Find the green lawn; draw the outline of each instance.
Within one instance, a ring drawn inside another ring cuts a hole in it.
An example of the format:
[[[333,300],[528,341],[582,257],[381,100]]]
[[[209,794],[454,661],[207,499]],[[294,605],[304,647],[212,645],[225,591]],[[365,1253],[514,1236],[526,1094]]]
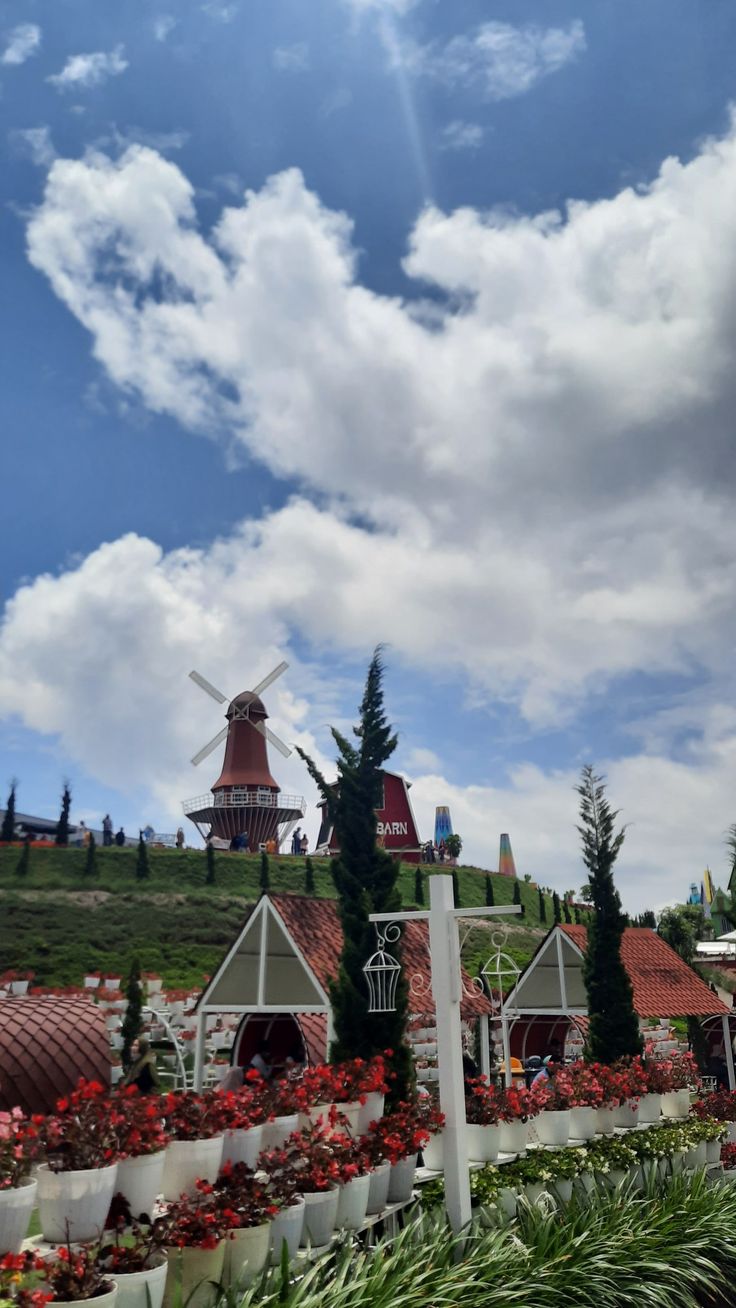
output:
[[[168,986],[196,986],[210,973],[237,933],[248,906],[259,897],[260,857],[222,854],[215,856],[215,885],[205,885],[206,857],[201,851],[150,850],[150,877],[142,882],[136,879],[136,849],[98,849],[96,873],[91,877],[85,873],[86,853],[77,849],[32,849],[27,876],[17,874],[19,849],[4,846],[0,850],[0,956],[5,967],[35,971],[39,984],[60,985],[80,983],[85,970],[127,970],[134,953],[145,970],[160,972]],[[526,910],[523,920],[503,919],[514,927],[506,950],[521,964],[527,961],[540,939],[537,890],[521,882],[522,901]],[[269,862],[271,890],[305,894],[305,866],[302,858],[275,855]],[[485,873],[475,868],[459,867],[458,878],[463,907],[485,903]],[[316,894],[325,898],[335,895],[327,859],[313,859]],[[403,864],[399,875],[403,905],[415,905],[415,866]],[[473,931],[468,954],[473,969],[491,949],[482,931]],[[494,899],[498,905],[512,902],[513,881],[493,874]],[[425,875],[446,868],[422,869]],[[548,900],[548,923],[553,919]]]

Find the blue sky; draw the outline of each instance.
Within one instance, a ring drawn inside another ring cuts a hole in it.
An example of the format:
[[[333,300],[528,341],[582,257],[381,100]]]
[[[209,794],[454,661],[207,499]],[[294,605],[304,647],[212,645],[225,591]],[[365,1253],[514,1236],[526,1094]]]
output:
[[[372,644],[388,643],[387,696],[424,831],[436,803],[449,802],[469,857],[493,867],[501,831],[510,830],[519,868],[561,889],[581,883],[572,786],[582,761],[600,763],[631,827],[619,883],[632,908],[671,901],[707,863],[722,873],[736,743],[732,688],[733,602],[730,257],[736,165],[731,113],[736,16],[726,0],[562,3],[555,0],[218,0],[170,5],[163,0],[28,0],[0,7],[2,356],[4,506],[0,521],[0,778],[18,775],[23,808],[54,812],[62,776],[72,778],[77,815],[173,829],[181,797],[206,789],[216,772],[190,769],[186,759],[219,725],[185,677],[191,665],[234,694],[284,657],[292,664],[269,703],[276,728],[329,763],[328,722],[351,722]],[[311,794],[299,764],[277,768],[285,788]]]

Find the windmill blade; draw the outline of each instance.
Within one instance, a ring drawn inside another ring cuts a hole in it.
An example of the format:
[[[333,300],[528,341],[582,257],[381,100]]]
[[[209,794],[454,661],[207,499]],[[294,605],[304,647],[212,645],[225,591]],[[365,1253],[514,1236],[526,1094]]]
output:
[[[271,684],[287,670],[289,666],[287,662],[283,661],[272,670],[273,671],[254,688],[252,693],[257,696],[260,696],[264,690],[268,688]]]
[[[228,733],[229,727],[225,726],[220,732],[191,759],[191,763],[196,766],[204,760],[226,737]]]
[[[260,721],[251,723],[285,758],[290,757],[292,750],[262,722]]]
[[[219,691],[199,673],[193,670],[189,672],[189,677],[207,693],[219,703],[226,703],[228,698]]]

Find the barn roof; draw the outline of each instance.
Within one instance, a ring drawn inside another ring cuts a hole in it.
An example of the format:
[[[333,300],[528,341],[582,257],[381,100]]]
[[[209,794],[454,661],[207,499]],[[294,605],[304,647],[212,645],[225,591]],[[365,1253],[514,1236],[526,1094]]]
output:
[[[6,1110],[17,1105],[28,1113],[47,1112],[53,1109],[57,1100],[75,1087],[80,1077],[98,1081],[107,1086],[110,1080],[110,1052],[105,1013],[86,998],[34,997],[11,998],[0,1001],[0,1109]]]

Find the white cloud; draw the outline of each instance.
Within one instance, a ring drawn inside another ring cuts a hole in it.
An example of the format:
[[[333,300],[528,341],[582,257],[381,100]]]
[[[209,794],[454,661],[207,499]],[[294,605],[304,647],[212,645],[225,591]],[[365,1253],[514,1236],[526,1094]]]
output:
[[[476,87],[487,99],[499,101],[527,93],[542,79],[558,71],[579,56],[586,48],[585,30],[581,21],[576,19],[565,28],[544,28],[534,24],[518,25],[497,21],[485,22],[471,34],[460,34],[444,44],[435,42],[424,46],[413,43],[393,45],[390,53],[394,60],[399,59],[409,71],[433,77],[451,86]]]
[[[159,16],[154,20],[153,29],[155,39],[161,42],[166,41],[178,22],[172,15],[165,14]]]
[[[473,150],[478,148],[482,145],[484,137],[484,130],[480,124],[467,122],[460,120],[454,120],[445,126],[441,134],[440,143],[440,148],[444,150],[457,151]]]
[[[208,0],[202,6],[202,11],[209,17],[219,22],[226,24],[233,21],[239,12],[239,5],[235,2],[230,3],[228,0]]]
[[[120,44],[111,51],[105,52],[101,51],[70,56],[61,72],[46,79],[60,90],[84,88],[90,88],[99,85],[110,77],[122,74],[129,67],[128,62],[124,57],[124,47]]]
[[[421,0],[342,0],[355,14],[362,15],[371,13],[382,14],[404,15],[417,5]]]
[[[320,116],[325,119],[330,117],[335,113],[347,108],[353,101],[353,94],[349,87],[338,87],[332,92],[325,96],[320,105],[319,110]]]
[[[35,128],[15,129],[9,133],[9,139],[16,149],[29,156],[33,163],[42,167],[48,167],[56,159],[56,154],[48,125],[44,125]]]
[[[292,72],[308,71],[310,65],[310,56],[309,47],[306,42],[298,42],[287,46],[277,47],[273,53],[273,67],[279,71]]]
[[[26,60],[38,52],[40,47],[42,34],[41,29],[37,24],[29,23],[18,24],[9,34],[5,47],[0,57],[0,64],[8,66],[15,66],[23,64]]]

